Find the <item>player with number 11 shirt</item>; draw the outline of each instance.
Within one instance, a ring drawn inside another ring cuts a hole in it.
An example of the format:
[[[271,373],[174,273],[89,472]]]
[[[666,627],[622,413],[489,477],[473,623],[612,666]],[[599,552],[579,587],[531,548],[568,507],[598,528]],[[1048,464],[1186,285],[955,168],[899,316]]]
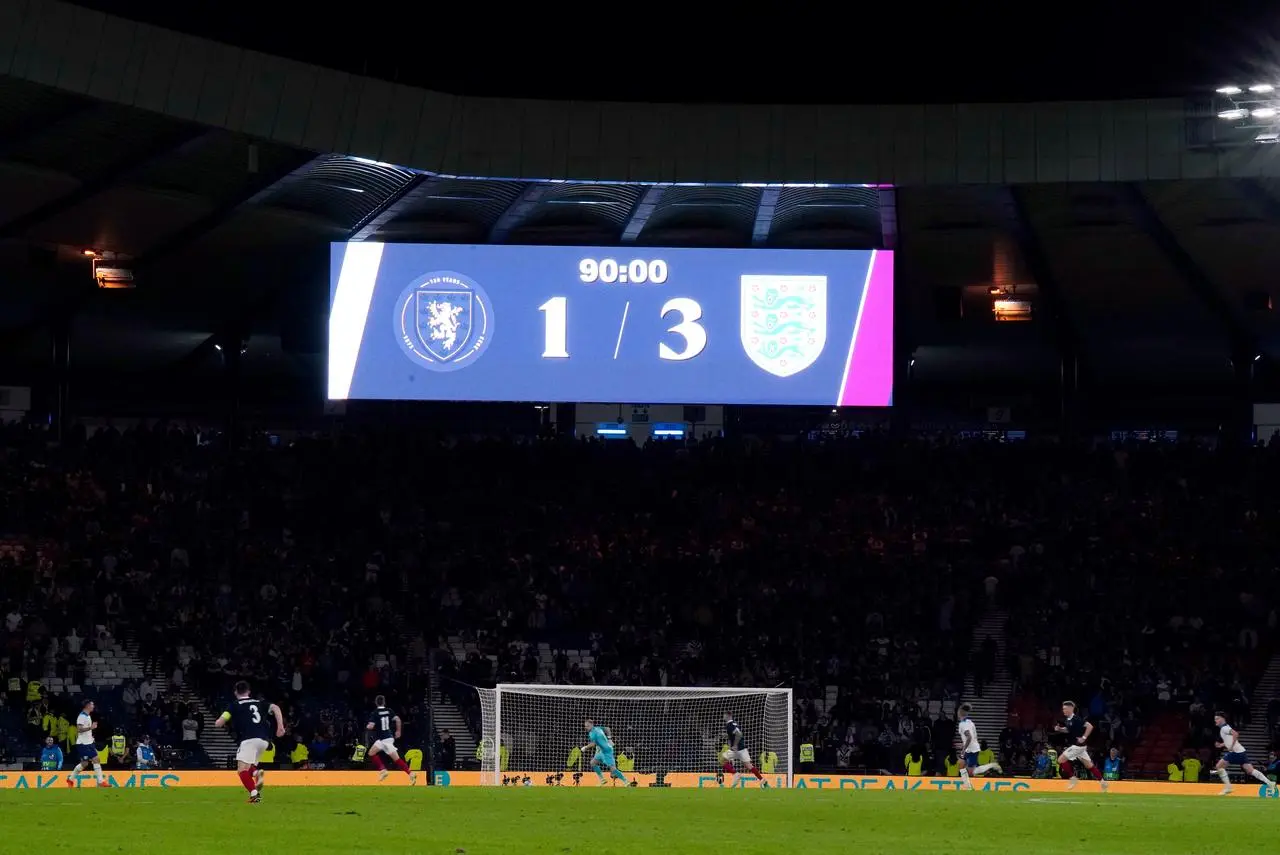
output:
[[[240,680],[234,687],[235,697],[234,702],[215,722],[215,727],[222,728],[231,725],[240,741],[236,756],[238,774],[242,784],[250,795],[250,803],[261,802],[260,792],[264,774],[258,765],[262,753],[266,751],[273,738],[283,737],[285,732],[282,713],[277,705],[267,703],[251,696],[249,683]]]
[[[400,756],[395,741],[402,736],[402,720],[387,707],[385,697],[379,694],[375,699],[376,707],[369,717],[367,728],[374,740],[369,752],[369,757],[380,772],[379,780],[384,781],[390,773],[382,758],[383,753],[390,759],[396,768],[408,775],[411,785],[416,784],[416,776]]]

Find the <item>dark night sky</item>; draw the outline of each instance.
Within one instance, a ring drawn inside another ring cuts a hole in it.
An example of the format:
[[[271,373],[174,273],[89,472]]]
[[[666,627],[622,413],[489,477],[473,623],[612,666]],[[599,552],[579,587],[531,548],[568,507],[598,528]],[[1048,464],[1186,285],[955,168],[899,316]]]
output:
[[[762,4],[766,17],[744,4],[734,13],[702,11],[694,4],[607,3],[583,7],[539,5],[540,18],[528,7],[385,4],[310,5],[279,2],[158,3],[153,0],[83,0],[79,5],[324,66],[460,94],[583,99],[774,103],[901,103],[1177,96],[1252,77],[1280,82],[1280,3],[1240,0],[1153,3],[1149,0],[1024,4],[999,14],[980,12],[1015,6],[998,0],[896,4],[833,4],[821,15],[788,17],[786,4]]]

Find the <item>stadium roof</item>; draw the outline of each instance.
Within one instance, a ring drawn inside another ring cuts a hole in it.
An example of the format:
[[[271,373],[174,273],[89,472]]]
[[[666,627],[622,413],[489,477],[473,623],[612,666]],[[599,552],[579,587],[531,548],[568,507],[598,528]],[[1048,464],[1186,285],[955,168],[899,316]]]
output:
[[[1149,397],[1216,398],[1232,393],[1233,361],[1277,354],[1275,313],[1257,308],[1280,260],[1280,180],[1264,177],[1171,181],[906,186],[898,189],[810,184],[601,183],[453,177],[264,139],[0,75],[0,343],[0,383],[37,383],[48,369],[54,319],[72,310],[73,365],[81,395],[103,394],[132,381],[147,390],[187,384],[201,391],[218,372],[217,335],[248,335],[243,372],[263,398],[317,401],[320,392],[328,259],[326,243],[335,240],[740,246],[896,247],[905,333],[915,345],[913,378],[921,396],[956,402],[1041,397],[1059,382],[1062,352],[1077,353],[1094,386],[1129,400],[1139,385]],[[86,250],[114,254],[135,271],[136,289],[105,292],[92,287]],[[992,287],[1016,287],[1038,305],[1032,323],[989,323]]]

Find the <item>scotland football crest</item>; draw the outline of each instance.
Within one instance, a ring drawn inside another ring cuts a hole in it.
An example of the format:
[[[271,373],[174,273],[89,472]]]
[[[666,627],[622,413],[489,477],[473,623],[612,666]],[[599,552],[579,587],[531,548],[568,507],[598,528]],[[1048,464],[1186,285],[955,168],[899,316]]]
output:
[[[416,280],[403,291],[396,307],[394,330],[402,350],[419,365],[434,371],[454,371],[471,364],[483,353],[491,340],[493,324],[492,306],[482,288],[472,279],[456,272],[441,271],[428,274]]]
[[[786,377],[796,374],[814,363],[824,348],[827,331],[827,277],[807,275],[742,275],[741,280],[740,337],[748,357],[760,368],[778,377]]]

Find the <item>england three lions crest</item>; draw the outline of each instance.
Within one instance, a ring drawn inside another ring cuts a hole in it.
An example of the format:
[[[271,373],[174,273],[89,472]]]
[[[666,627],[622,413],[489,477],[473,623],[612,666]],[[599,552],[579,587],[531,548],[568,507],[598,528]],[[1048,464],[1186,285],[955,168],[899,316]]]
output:
[[[778,377],[789,377],[811,366],[823,351],[827,332],[827,277],[794,275],[742,275],[741,281],[740,337],[747,355],[757,366]]]
[[[454,272],[436,272],[416,279],[401,295],[396,307],[395,330],[401,349],[418,364],[435,371],[452,371],[464,367],[477,359],[487,347],[492,336],[492,307],[484,291],[473,279]]]

